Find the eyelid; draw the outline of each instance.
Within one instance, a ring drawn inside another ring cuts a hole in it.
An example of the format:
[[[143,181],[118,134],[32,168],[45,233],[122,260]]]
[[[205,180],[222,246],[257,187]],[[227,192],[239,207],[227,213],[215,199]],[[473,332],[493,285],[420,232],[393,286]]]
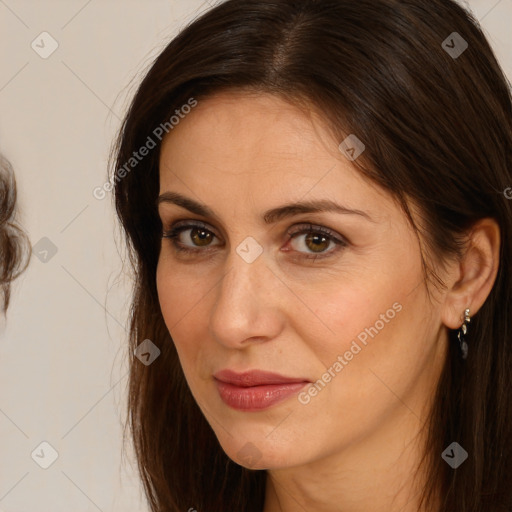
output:
[[[288,229],[286,234],[290,237],[297,234],[303,233],[306,228],[311,231],[320,232],[342,243],[350,243],[348,239],[330,228],[309,222],[303,222],[295,224]],[[219,238],[220,238],[215,228],[214,228],[209,224],[200,220],[184,219],[171,223],[169,228],[163,228],[163,230],[168,232],[183,227],[198,227],[209,231]],[[162,220],[162,225],[165,226],[165,224]]]
[[[192,220],[181,220],[175,222],[168,228],[165,227],[165,223],[162,223],[162,233],[161,238],[167,238],[171,240],[176,250],[180,250],[183,252],[206,252],[212,247],[217,247],[223,244],[213,244],[203,248],[191,246],[178,242],[177,240],[180,234],[185,231],[196,228],[199,228],[212,233],[219,241],[221,239],[210,225],[202,221]]]
[[[335,245],[333,249],[332,246],[330,250],[316,253],[314,252],[305,252],[294,250],[298,255],[294,255],[292,259],[305,260],[320,260],[329,258],[334,256],[350,244],[347,239],[333,230],[324,226],[316,225],[309,222],[296,225],[293,226],[294,230],[289,229],[287,233],[288,237],[287,245],[293,240],[299,236],[306,235],[311,233],[323,235],[331,242]],[[287,248],[285,252],[290,251]]]
[[[182,220],[177,220],[176,222],[172,222],[170,226],[169,230],[180,227],[185,227],[196,226],[201,228],[206,229],[215,233],[215,229],[212,229],[212,226],[201,220],[184,219]],[[162,224],[165,225],[164,221]]]
[[[185,229],[186,228],[201,228],[210,232],[220,239],[220,237],[217,232],[212,226],[207,223],[203,221],[197,220],[188,220],[184,219],[171,223],[169,228],[166,228],[166,223],[162,221],[162,231],[164,235],[168,235],[169,233],[174,232],[181,228]]]
[[[291,238],[295,235],[300,234],[304,234],[308,232],[319,233],[323,234],[328,237],[334,241],[339,243],[348,245],[348,240],[333,230],[324,226],[318,225],[308,222],[304,223],[293,225],[294,230],[292,232],[291,228],[287,233]]]
[[[345,237],[333,230],[324,226],[314,224],[310,222],[304,222],[293,225],[286,233],[287,237],[286,245],[298,236],[310,233],[320,234],[324,235],[337,246],[332,250],[317,253],[311,252],[305,252],[294,250],[301,256],[295,256],[296,259],[317,259],[326,258],[333,255],[342,249],[350,245],[350,241]],[[200,228],[210,232],[218,239],[220,239],[212,227],[203,221],[195,220],[181,220],[171,224],[170,229],[163,229],[162,238],[167,238],[171,239],[175,249],[180,252],[193,254],[204,253],[223,244],[213,244],[202,248],[183,244],[177,241],[180,234],[184,231],[195,228]],[[288,248],[283,252],[289,252]]]

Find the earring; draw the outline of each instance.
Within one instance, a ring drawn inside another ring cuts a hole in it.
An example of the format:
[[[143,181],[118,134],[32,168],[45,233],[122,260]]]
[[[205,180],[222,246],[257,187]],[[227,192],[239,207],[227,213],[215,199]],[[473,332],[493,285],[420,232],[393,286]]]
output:
[[[468,345],[465,339],[465,335],[467,334],[467,324],[469,324],[471,320],[470,317],[470,311],[468,307],[464,312],[464,320],[460,328],[459,328],[457,336],[459,341],[460,347],[462,354],[462,359],[466,360],[468,352]]]

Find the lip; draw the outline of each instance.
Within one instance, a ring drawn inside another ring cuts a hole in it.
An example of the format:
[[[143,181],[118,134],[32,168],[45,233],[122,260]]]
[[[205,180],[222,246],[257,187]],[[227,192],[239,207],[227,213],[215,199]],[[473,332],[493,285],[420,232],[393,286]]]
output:
[[[255,370],[239,373],[227,369],[213,374],[220,397],[226,405],[241,411],[259,411],[283,401],[291,395],[297,392],[310,382],[306,379],[288,377],[275,373]]]

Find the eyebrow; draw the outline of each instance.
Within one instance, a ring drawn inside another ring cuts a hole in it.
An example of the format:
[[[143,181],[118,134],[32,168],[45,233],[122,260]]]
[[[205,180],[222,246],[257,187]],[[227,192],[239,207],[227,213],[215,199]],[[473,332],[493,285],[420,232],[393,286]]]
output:
[[[330,200],[324,199],[322,200],[312,200],[292,203],[268,210],[263,214],[263,219],[266,224],[271,224],[286,218],[305,213],[312,213],[331,212],[343,214],[349,214],[361,216],[371,222],[377,222],[365,212],[357,209],[351,209]],[[175,192],[167,191],[158,196],[157,202],[157,206],[163,203],[167,203],[174,204],[200,216],[208,217],[218,219],[218,216],[207,206],[187,197]]]

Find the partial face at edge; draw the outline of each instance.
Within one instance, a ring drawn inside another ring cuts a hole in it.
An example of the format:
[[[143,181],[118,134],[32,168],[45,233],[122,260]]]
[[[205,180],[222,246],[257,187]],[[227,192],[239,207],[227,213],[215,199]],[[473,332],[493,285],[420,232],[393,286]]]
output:
[[[240,464],[255,468],[283,468],[305,464],[369,441],[392,424],[416,426],[419,420],[410,410],[420,413],[433,392],[444,350],[438,335],[440,331],[439,309],[427,300],[417,239],[405,216],[390,196],[360,176],[316,116],[309,117],[275,96],[224,93],[200,102],[165,138],[160,155],[160,194],[175,193],[202,204],[213,214],[201,215],[169,201],[160,202],[159,211],[166,234],[174,229],[174,238],[163,238],[157,273],[157,286],[163,317],[175,344],[189,387],[227,455]],[[214,374],[225,368],[240,372],[258,369],[311,383],[295,388],[282,400],[260,410],[241,410],[224,402]],[[353,211],[301,213],[264,220],[265,212],[294,202],[331,201]]]

